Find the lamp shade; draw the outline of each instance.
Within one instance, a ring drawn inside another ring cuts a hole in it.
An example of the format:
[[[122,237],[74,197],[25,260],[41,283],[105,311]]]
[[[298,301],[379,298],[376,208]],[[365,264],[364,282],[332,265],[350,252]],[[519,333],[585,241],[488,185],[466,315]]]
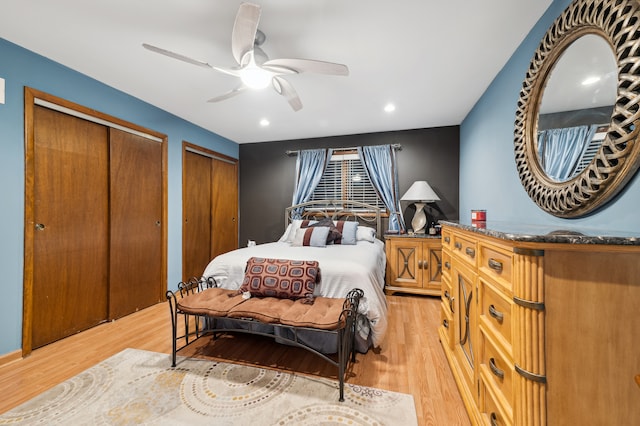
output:
[[[426,181],[415,181],[411,186],[401,198],[402,201],[423,202],[428,202],[439,201],[440,199],[430,186]]]

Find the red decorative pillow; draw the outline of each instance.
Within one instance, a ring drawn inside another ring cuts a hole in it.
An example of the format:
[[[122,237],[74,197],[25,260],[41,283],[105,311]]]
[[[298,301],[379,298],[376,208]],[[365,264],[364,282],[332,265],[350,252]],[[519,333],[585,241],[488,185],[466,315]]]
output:
[[[262,258],[252,257],[247,262],[244,279],[239,291],[248,292],[253,296],[285,298],[290,299],[306,299],[309,303],[313,302],[315,285],[320,279],[319,263],[316,261]]]

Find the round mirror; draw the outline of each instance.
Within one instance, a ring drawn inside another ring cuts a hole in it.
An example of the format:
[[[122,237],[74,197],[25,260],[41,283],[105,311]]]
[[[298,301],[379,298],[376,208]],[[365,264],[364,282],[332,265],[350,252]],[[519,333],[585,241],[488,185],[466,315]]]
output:
[[[530,64],[520,95],[515,123],[515,161],[521,181],[530,198],[543,210],[560,217],[579,217],[590,213],[602,206],[621,190],[638,168],[640,144],[637,140],[640,122],[640,47],[639,38],[640,12],[638,2],[630,0],[575,0],[556,20],[544,36]],[[590,87],[588,77],[601,79]]]
[[[617,64],[611,47],[607,41],[599,35],[587,34],[575,40],[562,54],[552,70],[544,89],[537,122],[537,159],[543,172],[552,180],[558,182],[565,182],[576,176],[586,168],[593,160],[604,139],[609,126],[617,93]]]

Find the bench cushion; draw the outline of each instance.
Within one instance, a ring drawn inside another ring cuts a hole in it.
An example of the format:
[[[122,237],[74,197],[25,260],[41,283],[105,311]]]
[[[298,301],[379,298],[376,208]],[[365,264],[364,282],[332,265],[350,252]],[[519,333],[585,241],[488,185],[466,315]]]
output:
[[[289,299],[282,299],[270,297],[252,297],[235,306],[229,310],[227,316],[231,318],[251,318],[266,323],[272,324],[279,323],[282,315],[285,312],[294,304],[294,301]],[[307,308],[312,308],[313,305],[306,304]]]
[[[218,288],[209,288],[200,292],[188,295],[182,298],[177,300],[177,305],[178,309],[185,313],[193,315],[205,315],[222,317],[227,316],[230,309],[244,301],[241,295],[231,297],[237,291]]]
[[[326,330],[336,330],[344,327],[347,319],[341,318],[345,298],[334,298],[316,297],[313,305],[305,304],[297,301],[291,305],[291,307],[281,314],[280,319],[281,324],[297,327],[307,327]]]

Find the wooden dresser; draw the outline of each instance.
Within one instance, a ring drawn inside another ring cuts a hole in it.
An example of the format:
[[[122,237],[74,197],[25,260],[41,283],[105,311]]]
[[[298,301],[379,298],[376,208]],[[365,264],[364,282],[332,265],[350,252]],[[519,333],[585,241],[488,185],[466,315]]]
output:
[[[621,235],[606,237],[511,224],[489,223],[483,228],[444,221],[442,235],[442,292],[440,336],[445,353],[473,425],[640,425],[640,238]]]
[[[442,251],[440,236],[431,236],[427,234],[416,234],[414,235],[385,235],[385,245],[387,262],[385,293],[390,294],[397,292],[426,295],[441,296]]]

